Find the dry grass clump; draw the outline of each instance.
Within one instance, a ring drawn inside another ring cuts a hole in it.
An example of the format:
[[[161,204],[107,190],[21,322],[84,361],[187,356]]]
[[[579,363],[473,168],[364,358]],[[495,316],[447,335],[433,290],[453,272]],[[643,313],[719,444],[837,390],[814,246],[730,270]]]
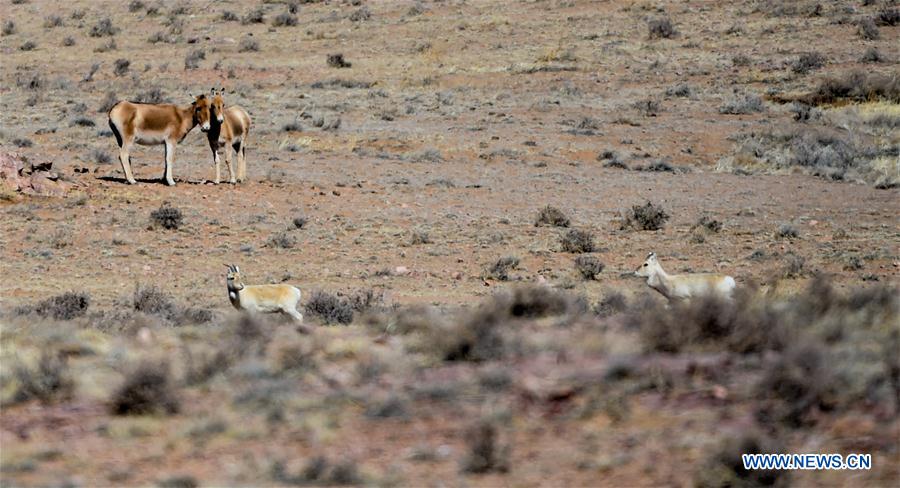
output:
[[[650,231],[662,229],[670,216],[663,208],[648,201],[643,205],[636,205],[624,213],[620,225],[620,230],[631,229]]]
[[[648,28],[648,37],[651,39],[668,39],[677,36],[678,32],[668,17],[657,18],[649,20],[647,24]]]
[[[284,485],[303,486],[337,486],[362,485],[364,481],[355,462],[351,460],[336,462],[330,461],[322,455],[309,459],[299,473],[295,474],[289,473],[283,461],[274,462],[270,470],[270,475],[273,480]]]
[[[113,394],[110,400],[109,411],[114,415],[176,414],[180,409],[180,401],[176,394],[175,388],[172,382],[169,368],[166,363],[144,361],[126,374],[125,381]]]
[[[794,73],[801,74],[805,74],[823,67],[826,63],[825,56],[818,52],[806,52],[808,53],[803,53],[791,63],[791,68]]]
[[[241,23],[245,25],[254,24],[259,24],[264,22],[264,18],[265,12],[262,7],[258,7],[252,10],[251,10],[242,18]]]
[[[282,12],[273,19],[272,24],[273,27],[280,27],[295,26],[298,24],[298,20],[297,16],[292,14],[289,12]]]
[[[515,331],[514,325],[517,320],[566,315],[573,316],[585,311],[574,298],[566,294],[544,286],[531,285],[519,286],[501,292],[479,305],[475,310],[464,316],[449,330],[439,327],[429,328],[429,344],[439,357],[449,361],[471,361],[478,362],[502,359],[512,355],[510,334]]]
[[[736,115],[757,113],[765,111],[765,106],[761,98],[755,95],[748,94],[741,97],[736,97],[729,100],[719,107],[719,112],[723,114],[731,114]]]
[[[348,295],[340,293],[334,294],[319,290],[312,293],[304,309],[311,315],[318,317],[328,324],[349,324],[353,321],[355,312],[362,312],[374,306],[377,298],[372,290],[362,290]]]
[[[67,365],[66,356],[55,351],[44,350],[41,355],[36,366],[32,368],[23,363],[17,364],[13,370],[17,385],[12,401],[16,403],[32,400],[37,400],[45,404],[68,399],[73,393],[75,384]]]
[[[509,463],[510,457],[509,446],[500,446],[498,440],[498,429],[495,423],[487,420],[481,420],[469,428],[466,436],[468,451],[462,463],[461,470],[468,473],[481,474],[492,472],[507,473],[510,467]]]
[[[559,209],[552,206],[548,205],[539,211],[535,221],[535,226],[544,226],[569,227],[570,223],[570,219]]]
[[[33,306],[27,307],[21,307],[16,310],[19,314],[31,313],[32,312],[43,317],[53,318],[57,320],[70,320],[84,315],[89,307],[90,303],[90,295],[84,292],[66,292],[46,299]]]
[[[744,468],[742,461],[742,454],[757,454],[784,453],[784,448],[780,442],[763,434],[755,432],[748,432],[735,436],[731,435],[725,436],[721,442],[715,446],[706,454],[706,458],[698,468],[695,477],[695,483],[698,488],[716,488],[728,486],[786,486],[790,479],[790,471],[782,470],[749,470]]]
[[[101,19],[98,23],[91,27],[89,34],[92,37],[98,37],[113,36],[118,33],[120,29],[113,26],[111,19],[107,17],[108,18]]]
[[[596,257],[588,255],[584,255],[582,256],[578,256],[574,261],[574,265],[576,270],[581,277],[586,280],[592,280],[597,279],[598,275],[602,272],[605,267],[603,263]]]
[[[488,279],[495,279],[501,281],[506,281],[510,279],[510,271],[515,269],[519,264],[519,258],[515,256],[506,256],[498,259],[485,269],[483,278]]]
[[[352,65],[352,63],[345,61],[343,53],[336,53],[332,54],[328,54],[326,60],[327,66],[335,68],[350,68]]]

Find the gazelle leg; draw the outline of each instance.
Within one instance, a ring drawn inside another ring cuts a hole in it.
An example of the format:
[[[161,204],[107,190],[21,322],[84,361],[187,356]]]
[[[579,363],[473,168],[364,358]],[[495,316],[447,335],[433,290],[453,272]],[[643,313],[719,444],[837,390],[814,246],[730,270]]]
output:
[[[175,182],[172,175],[172,167],[174,163],[174,158],[175,142],[167,140],[165,143],[166,150],[165,153],[165,173],[164,178],[166,182],[169,186],[174,186]]]

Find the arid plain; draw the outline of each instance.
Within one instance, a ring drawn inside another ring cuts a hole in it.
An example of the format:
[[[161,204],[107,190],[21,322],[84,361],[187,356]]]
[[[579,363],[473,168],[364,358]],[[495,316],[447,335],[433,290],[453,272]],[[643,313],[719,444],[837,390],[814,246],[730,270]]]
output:
[[[900,13],[894,1],[550,1],[208,2],[2,1],[0,5],[0,151],[33,166],[52,161],[51,184],[62,196],[30,196],[4,185],[0,198],[0,402],[0,479],[4,486],[84,485],[245,486],[348,484],[416,486],[858,485],[891,486],[900,478],[899,248]],[[248,182],[213,185],[212,155],[198,127],[176,147],[173,188],[163,184],[163,147],[140,147],[131,154],[138,185],[125,184],[106,113],[116,100],[185,104],[214,87],[226,89],[225,103],[243,106],[253,119],[247,143]],[[740,291],[734,302],[702,301],[671,306],[631,274],[653,250],[669,272],[720,272],[735,276]],[[289,283],[301,288],[309,336],[279,317],[244,318],[229,304],[223,264],[238,264],[248,284]],[[872,452],[870,471],[746,472],[734,452]]]

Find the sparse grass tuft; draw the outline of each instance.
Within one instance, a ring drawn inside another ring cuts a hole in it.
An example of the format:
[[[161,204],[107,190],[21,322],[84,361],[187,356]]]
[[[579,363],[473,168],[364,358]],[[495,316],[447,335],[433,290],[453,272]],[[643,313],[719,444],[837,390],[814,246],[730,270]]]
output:
[[[115,415],[175,414],[180,410],[180,404],[170,377],[170,373],[168,365],[164,363],[148,362],[142,362],[126,375],[124,383],[114,392],[110,401],[110,412]]]
[[[881,37],[880,32],[874,20],[870,18],[866,18],[859,21],[857,31],[858,35],[865,40],[877,40]]]
[[[0,28],[0,32],[4,36],[12,35],[16,33],[16,26],[13,20],[7,20],[3,22],[2,28]]]
[[[539,211],[535,221],[535,226],[569,227],[571,222],[569,218],[559,209],[552,206],[548,205]]]
[[[21,51],[31,51],[37,48],[37,44],[34,41],[28,40],[19,47],[20,52]]]
[[[746,454],[784,453],[784,449],[778,442],[757,433],[751,432],[735,436],[727,436],[706,455],[706,459],[699,467],[695,476],[695,485],[699,488],[713,488],[729,486],[787,486],[786,482],[789,478],[789,471],[771,470],[746,470],[741,462],[741,455]]]
[[[266,244],[271,247],[283,249],[291,249],[295,247],[297,243],[297,239],[290,234],[286,232],[279,232],[272,235]]]
[[[629,228],[640,230],[650,231],[662,229],[667,221],[669,220],[670,216],[663,208],[648,201],[643,206],[639,205],[632,206],[632,208],[624,214],[622,220],[620,228],[624,230]]]
[[[206,59],[206,54],[204,50],[200,49],[192,50],[185,58],[184,65],[184,70],[190,70],[199,68],[200,61]]]
[[[51,15],[44,18],[43,28],[51,29],[56,27],[60,27],[64,26],[63,18],[58,15]]]
[[[221,19],[224,21],[228,21],[228,22],[240,20],[238,16],[238,15],[233,12],[229,11],[223,11],[222,14]]]
[[[151,224],[154,226],[160,226],[165,229],[172,230],[178,229],[183,224],[183,216],[181,210],[173,206],[168,202],[164,202],[158,209],[151,212],[150,216]]]

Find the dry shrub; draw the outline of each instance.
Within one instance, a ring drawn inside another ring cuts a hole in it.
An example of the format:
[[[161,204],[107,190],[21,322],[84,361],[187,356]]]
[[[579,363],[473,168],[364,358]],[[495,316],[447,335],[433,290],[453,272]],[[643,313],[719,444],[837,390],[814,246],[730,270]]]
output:
[[[661,17],[663,18],[652,19],[648,21],[648,37],[651,39],[659,39],[663,38],[667,39],[675,37],[678,33],[670,19],[666,17]]]
[[[71,396],[74,390],[74,381],[69,372],[66,357],[58,352],[45,350],[41,354],[39,361],[35,368],[31,368],[23,363],[17,364],[13,371],[18,385],[13,397],[13,402],[21,402],[34,399],[46,404],[67,399]]]
[[[487,267],[482,278],[489,279],[495,279],[501,281],[507,281],[510,277],[509,273],[519,265],[519,258],[515,256],[506,256],[498,259],[494,263]]]
[[[733,436],[725,436],[722,441],[708,452],[705,460],[699,467],[695,476],[695,483],[698,488],[718,488],[730,486],[739,487],[772,486],[787,486],[789,479],[789,471],[779,470],[751,470],[745,469],[742,460],[742,454],[758,454],[783,453],[784,449],[780,442],[757,432],[751,432]]]
[[[354,294],[349,297],[338,294],[334,294],[319,290],[313,291],[304,309],[310,314],[319,317],[327,324],[349,324],[353,321],[354,315],[354,311],[362,311],[369,307],[374,296],[374,292],[370,295],[364,292],[360,294]]]
[[[862,102],[882,99],[896,103],[900,102],[900,79],[896,76],[892,76],[876,73],[867,73],[860,71],[853,71],[840,78],[829,78],[823,81],[812,95],[812,101],[816,104],[834,103],[839,100],[848,100]]]
[[[562,252],[577,253],[588,253],[596,251],[596,247],[593,236],[590,232],[577,229],[571,229],[560,237],[561,248]]]
[[[623,214],[620,229],[632,229],[649,231],[662,229],[671,216],[661,207],[648,201],[642,206],[637,204]]]
[[[535,226],[544,226],[569,227],[570,223],[570,219],[558,208],[549,205],[544,207],[539,211],[535,221]]]
[[[791,68],[794,73],[801,74],[805,74],[822,67],[827,63],[825,58],[820,52],[808,52],[802,54],[795,60],[791,64]]]
[[[819,409],[830,410],[836,407],[837,399],[837,384],[828,361],[828,352],[822,345],[815,343],[798,343],[787,350],[768,368],[758,386],[757,394],[764,400],[758,414],[764,420],[774,419],[796,427],[811,423],[810,414]]]
[[[90,29],[89,34],[92,37],[96,37],[113,36],[118,33],[120,29],[113,26],[111,19],[107,17],[107,18],[102,19],[95,25]]]
[[[43,317],[49,317],[59,320],[70,320],[82,316],[86,313],[90,303],[90,295],[84,292],[66,292],[66,293],[48,298],[40,302],[33,306],[20,307],[15,310],[19,314],[35,313]]]
[[[151,212],[150,217],[151,223],[154,227],[159,226],[171,230],[179,229],[183,222],[183,215],[179,208],[174,207],[168,202],[163,202],[161,206],[158,209]]]
[[[171,380],[169,368],[166,363],[145,361],[126,374],[125,382],[113,393],[109,406],[111,414],[118,415],[176,414],[180,409],[180,403]]]

